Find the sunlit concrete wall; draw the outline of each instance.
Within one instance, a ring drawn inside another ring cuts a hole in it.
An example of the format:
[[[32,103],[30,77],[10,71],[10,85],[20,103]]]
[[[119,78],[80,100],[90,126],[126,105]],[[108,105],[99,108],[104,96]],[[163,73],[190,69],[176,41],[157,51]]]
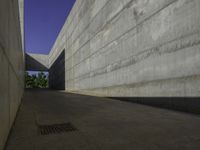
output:
[[[77,0],[54,45],[50,53],[49,58],[50,66],[52,65],[63,50],[65,49],[65,87],[67,91],[85,92],[91,94],[95,94],[103,96],[200,96],[200,0]]]
[[[19,13],[19,6],[17,0],[0,0],[0,150],[4,149],[3,148],[14,120],[23,94],[24,86],[24,62],[23,42],[23,32],[20,27],[20,18],[19,16],[23,17],[23,0],[19,0],[20,6],[20,16]],[[21,26],[23,23],[23,18],[21,18]]]

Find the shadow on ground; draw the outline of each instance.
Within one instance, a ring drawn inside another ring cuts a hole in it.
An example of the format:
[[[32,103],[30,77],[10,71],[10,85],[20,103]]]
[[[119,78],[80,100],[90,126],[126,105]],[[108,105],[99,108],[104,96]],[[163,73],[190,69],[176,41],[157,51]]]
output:
[[[200,150],[200,117],[194,115],[146,106],[105,98],[93,97],[48,90],[26,90],[18,115],[9,139],[7,143],[6,150],[86,150],[130,150],[134,149],[139,150]],[[71,123],[77,130],[70,132],[66,132],[43,135],[39,132],[38,125],[44,125],[59,124],[61,123]]]

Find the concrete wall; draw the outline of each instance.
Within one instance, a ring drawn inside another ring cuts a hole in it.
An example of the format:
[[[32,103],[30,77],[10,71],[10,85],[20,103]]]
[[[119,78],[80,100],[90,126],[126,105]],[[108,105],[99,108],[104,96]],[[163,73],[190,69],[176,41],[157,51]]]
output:
[[[48,71],[49,67],[49,64],[48,55],[41,54],[37,54],[27,53],[25,54],[26,70],[29,71]]]
[[[56,60],[51,66],[49,70],[49,86],[51,89],[64,90],[65,90],[65,50],[62,51],[62,52]]]
[[[122,96],[200,96],[200,0],[77,0],[54,45],[49,55],[50,66],[53,64],[64,48],[65,50],[65,86],[67,91],[85,92],[91,94],[95,94],[103,96],[113,96],[117,97]]]
[[[18,1],[16,0],[0,0],[0,150],[4,149],[3,148],[14,120],[17,111],[23,94],[24,86],[24,77],[23,79],[24,71],[24,63],[23,50],[21,34],[22,34],[20,26]],[[23,11],[21,9],[21,16],[23,16]],[[21,0],[19,1],[22,5],[23,1]],[[23,17],[21,22],[23,25]],[[23,9],[23,7],[19,8]]]

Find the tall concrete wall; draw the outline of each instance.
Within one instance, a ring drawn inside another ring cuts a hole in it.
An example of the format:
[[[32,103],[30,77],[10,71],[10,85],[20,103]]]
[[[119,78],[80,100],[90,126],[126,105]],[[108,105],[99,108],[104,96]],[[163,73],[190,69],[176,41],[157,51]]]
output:
[[[79,92],[82,91],[92,94],[96,94],[104,96],[188,96],[200,96],[200,0],[77,0],[54,45],[49,55],[50,67],[64,49],[65,49],[65,86],[66,90]]]
[[[18,0],[0,0],[0,150],[4,149],[3,148],[14,120],[17,111],[23,94],[24,80],[23,76],[24,72],[24,59],[22,41],[23,40],[21,37],[22,33],[20,27],[19,12]],[[21,9],[21,15],[23,16],[23,11]],[[23,5],[23,0],[19,1]],[[23,17],[21,22],[23,25]],[[23,9],[23,7],[19,8]]]

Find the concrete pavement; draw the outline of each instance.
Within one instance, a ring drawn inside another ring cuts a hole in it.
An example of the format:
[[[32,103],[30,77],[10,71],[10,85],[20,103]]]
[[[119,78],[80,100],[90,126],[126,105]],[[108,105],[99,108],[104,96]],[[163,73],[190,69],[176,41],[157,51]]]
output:
[[[200,150],[200,117],[189,114],[156,108],[142,105],[104,98],[85,96],[55,91],[43,90],[28,90],[26,92],[12,131],[9,139],[7,143],[6,150],[134,150]],[[57,134],[41,135],[38,129],[38,125],[63,123],[69,122],[78,130],[74,131]]]

